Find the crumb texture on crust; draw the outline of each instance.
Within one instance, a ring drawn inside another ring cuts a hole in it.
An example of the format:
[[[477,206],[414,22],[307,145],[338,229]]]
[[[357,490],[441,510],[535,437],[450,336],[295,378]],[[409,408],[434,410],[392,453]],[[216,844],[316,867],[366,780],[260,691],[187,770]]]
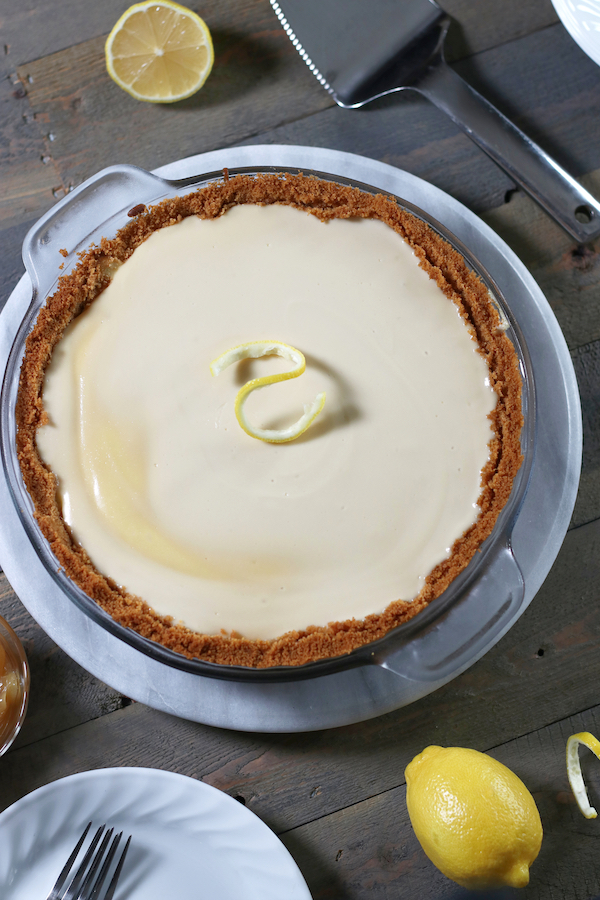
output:
[[[492,529],[511,492],[512,483],[522,461],[520,435],[523,422],[521,403],[521,380],[516,353],[484,284],[469,267],[462,256],[422,221],[400,208],[394,200],[304,175],[230,176],[184,197],[167,200],[142,212],[113,237],[81,254],[76,269],[60,278],[56,292],[43,306],[26,343],[17,403],[17,453],[24,481],[34,503],[36,519],[55,556],[67,575],[118,623],[185,656],[222,664],[257,667],[294,666],[324,658],[340,656],[384,636],[387,632],[412,618],[443,592],[470,561]],[[36,430],[47,422],[42,395],[45,371],[55,346],[69,323],[96,299],[109,282],[111,275],[153,231],[175,224],[190,215],[215,219],[236,204],[286,204],[308,212],[321,219],[360,217],[381,219],[411,245],[425,271],[457,307],[487,363],[497,403],[490,417],[493,431],[488,462],[482,473],[479,518],[454,544],[449,555],[428,576],[416,600],[392,602],[383,613],[286,634],[274,640],[251,640],[234,634],[202,635],[155,613],[141,598],[132,595],[94,568],[84,548],[75,542],[62,518],[55,476],[40,458],[36,445]]]

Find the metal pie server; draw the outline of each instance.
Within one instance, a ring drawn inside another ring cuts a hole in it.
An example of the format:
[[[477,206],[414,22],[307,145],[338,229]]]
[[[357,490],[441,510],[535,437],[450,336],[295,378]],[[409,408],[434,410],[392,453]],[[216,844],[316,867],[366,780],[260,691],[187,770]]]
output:
[[[442,110],[580,244],[600,236],[600,203],[546,153],[491,104],[457,75],[444,61],[443,45],[451,19],[433,0],[269,0],[290,39],[312,72],[340,107],[356,108],[388,93],[408,89],[419,92]]]

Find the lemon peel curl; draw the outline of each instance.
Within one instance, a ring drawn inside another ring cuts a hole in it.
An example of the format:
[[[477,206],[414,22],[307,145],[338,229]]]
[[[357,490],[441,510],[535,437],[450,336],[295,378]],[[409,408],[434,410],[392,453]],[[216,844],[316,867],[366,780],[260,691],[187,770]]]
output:
[[[588,732],[582,732],[570,736],[567,741],[566,750],[566,756],[567,772],[570,785],[580,810],[585,817],[589,819],[598,817],[596,809],[590,805],[581,770],[578,748],[580,744],[588,748],[600,759],[600,741]]]
[[[298,377],[305,371],[306,363],[304,355],[294,347],[278,341],[267,341],[263,340],[244,343],[230,349],[211,362],[210,369],[212,375],[217,376],[226,368],[235,363],[248,358],[259,358],[263,356],[276,355],[293,363],[294,368],[286,372],[268,375],[250,380],[241,388],[236,397],[234,410],[238,423],[249,436],[270,443],[285,443],[295,439],[305,432],[322,410],[326,399],[326,392],[319,393],[313,402],[304,406],[304,413],[294,424],[282,429],[265,429],[254,426],[248,421],[244,407],[247,399],[251,392],[269,385]]]

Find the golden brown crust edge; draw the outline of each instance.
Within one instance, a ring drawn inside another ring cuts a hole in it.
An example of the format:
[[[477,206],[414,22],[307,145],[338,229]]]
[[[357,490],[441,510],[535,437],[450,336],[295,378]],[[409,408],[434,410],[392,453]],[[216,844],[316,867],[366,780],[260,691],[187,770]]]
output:
[[[522,426],[521,383],[517,358],[484,285],[468,267],[463,257],[420,220],[400,209],[393,199],[301,175],[234,176],[184,197],[164,201],[133,220],[114,237],[83,253],[75,270],[59,279],[58,289],[39,313],[36,325],[27,339],[17,402],[17,453],[26,487],[34,502],[36,518],[57,559],[71,579],[120,624],[183,655],[222,664],[261,667],[299,665],[319,659],[342,655],[384,636],[388,631],[413,617],[441,593],[466,566],[490,532],[508,498],[521,461],[520,434]],[[393,601],[383,613],[286,634],[274,640],[252,640],[234,635],[202,635],[156,614],[142,599],[132,596],[94,568],[84,548],[74,542],[62,518],[55,477],[39,457],[36,445],[36,431],[46,420],[42,397],[44,374],[54,348],[70,321],[92,302],[107,285],[111,266],[124,261],[155,229],[169,226],[190,215],[215,219],[233,205],[248,203],[260,204],[283,203],[310,212],[322,220],[354,217],[379,218],[408,241],[418,255],[421,265],[459,309],[461,315],[476,337],[499,401],[490,417],[494,434],[490,444],[490,458],[482,474],[479,518],[453,546],[451,554],[430,573],[419,596],[414,601]]]

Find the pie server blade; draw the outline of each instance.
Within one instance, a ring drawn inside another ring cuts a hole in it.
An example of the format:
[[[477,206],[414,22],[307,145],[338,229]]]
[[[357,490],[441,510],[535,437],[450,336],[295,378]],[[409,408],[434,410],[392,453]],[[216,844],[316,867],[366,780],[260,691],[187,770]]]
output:
[[[391,92],[408,89],[419,92],[442,110],[580,244],[600,236],[600,203],[553,159],[451,69],[445,62],[443,47],[450,19],[433,0],[275,0],[269,0],[286,32],[311,71],[340,107],[355,108]]]

